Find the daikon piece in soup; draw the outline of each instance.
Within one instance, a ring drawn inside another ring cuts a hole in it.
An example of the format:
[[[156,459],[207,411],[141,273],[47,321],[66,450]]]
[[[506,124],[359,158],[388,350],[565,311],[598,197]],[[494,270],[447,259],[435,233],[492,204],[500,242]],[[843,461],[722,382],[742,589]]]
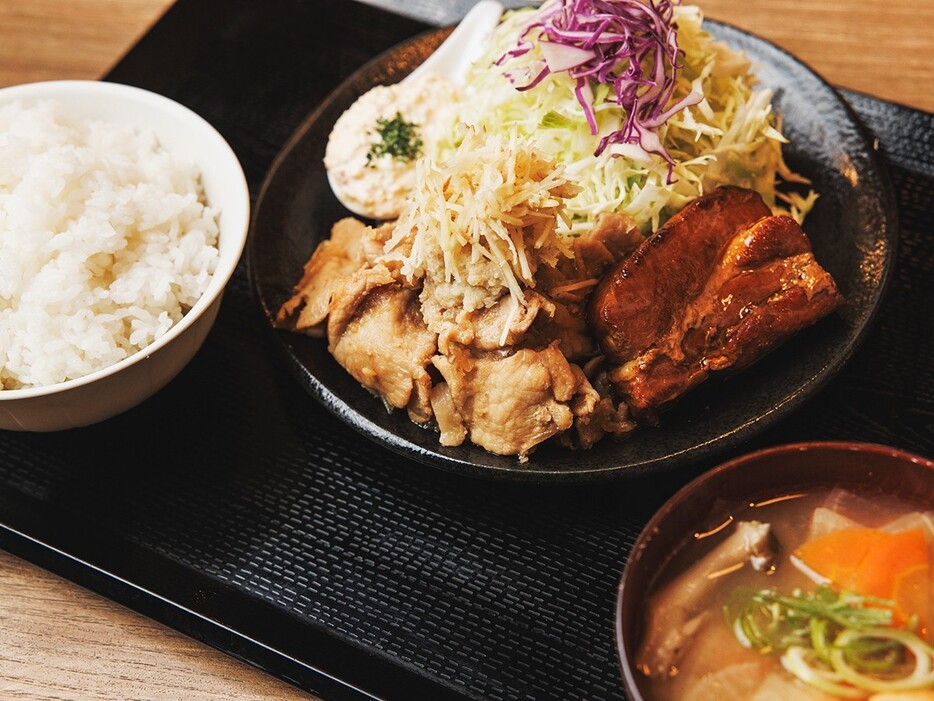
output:
[[[798,701],[844,699],[934,701],[934,575],[934,512],[931,505],[910,504],[885,495],[824,488],[743,504],[723,504],[714,522],[705,525],[666,565],[648,599],[642,639],[635,660],[644,696],[657,701]]]

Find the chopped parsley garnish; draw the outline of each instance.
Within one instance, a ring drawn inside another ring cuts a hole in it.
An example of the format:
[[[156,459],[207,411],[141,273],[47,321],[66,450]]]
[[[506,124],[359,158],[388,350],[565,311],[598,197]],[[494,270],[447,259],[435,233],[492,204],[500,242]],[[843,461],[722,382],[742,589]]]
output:
[[[423,143],[417,132],[418,125],[406,121],[398,111],[392,119],[381,118],[377,119],[377,134],[380,139],[372,144],[367,155],[367,164],[371,165],[374,160],[386,155],[405,163],[409,162],[414,159],[420,154]]]

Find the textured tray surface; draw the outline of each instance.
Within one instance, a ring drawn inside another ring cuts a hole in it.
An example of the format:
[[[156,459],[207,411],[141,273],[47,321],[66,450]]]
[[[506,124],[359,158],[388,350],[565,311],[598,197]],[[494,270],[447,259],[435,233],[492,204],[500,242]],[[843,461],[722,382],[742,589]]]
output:
[[[622,699],[613,646],[612,614],[618,577],[636,533],[656,506],[705,465],[617,485],[571,488],[487,483],[451,476],[400,458],[364,440],[317,405],[284,369],[241,267],[224,301],[218,323],[193,363],[161,393],[135,410],[99,426],[56,434],[0,433],[0,543],[304,686],[337,698],[346,692],[310,670],[319,667],[384,697],[414,698],[416,688],[439,699],[448,696],[497,699]],[[254,194],[274,155],[303,118],[339,80],[371,56],[424,28],[418,23],[342,1],[260,3],[181,0],[110,76],[158,91],[193,107],[220,128],[243,160]],[[845,369],[817,398],[746,448],[807,439],[856,439],[886,443],[922,453],[934,453],[934,340],[930,305],[934,259],[930,222],[934,209],[934,117],[848,93],[890,162],[902,228],[896,277],[872,333]],[[195,621],[193,612],[228,626],[222,635]],[[72,556],[129,580],[118,584]],[[23,533],[60,549],[66,556],[27,542]]]

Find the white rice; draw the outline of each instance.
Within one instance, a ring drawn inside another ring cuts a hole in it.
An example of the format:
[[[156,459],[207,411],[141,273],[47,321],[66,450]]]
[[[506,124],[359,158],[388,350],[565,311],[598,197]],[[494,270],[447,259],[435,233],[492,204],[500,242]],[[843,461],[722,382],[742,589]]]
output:
[[[81,377],[127,358],[165,334],[204,293],[218,260],[216,212],[204,206],[198,171],[194,165],[160,147],[154,135],[115,123],[67,120],[58,105],[49,101],[28,109],[17,103],[0,108],[0,390],[43,386]]]

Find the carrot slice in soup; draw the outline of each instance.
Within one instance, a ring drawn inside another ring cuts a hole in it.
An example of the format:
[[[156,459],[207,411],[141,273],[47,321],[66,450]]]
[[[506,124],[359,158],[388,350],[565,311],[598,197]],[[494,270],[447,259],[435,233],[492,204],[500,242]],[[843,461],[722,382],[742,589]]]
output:
[[[927,616],[928,603],[930,599],[930,566],[928,546],[922,530],[917,528],[891,534],[885,548],[877,547],[870,552],[860,567],[857,579],[857,591],[867,595],[880,596],[894,601],[896,618],[903,623],[912,615]]]
[[[856,577],[856,590],[863,595],[889,598],[893,597],[896,580],[914,569],[929,566],[927,544],[922,529],[918,528],[891,534],[882,534],[886,537],[873,545],[857,568]]]
[[[920,527],[894,533],[889,533],[867,528],[851,528],[834,532],[805,543],[795,552],[795,556],[811,569],[830,580],[836,587],[854,591],[862,595],[894,600],[896,617],[902,621],[914,614],[925,615],[931,593],[929,552],[924,533]]]
[[[794,552],[795,556],[811,569],[830,580],[833,584],[840,588],[853,590],[856,586],[856,573],[860,565],[874,546],[887,535],[872,528],[846,528],[814,539],[805,543]]]

